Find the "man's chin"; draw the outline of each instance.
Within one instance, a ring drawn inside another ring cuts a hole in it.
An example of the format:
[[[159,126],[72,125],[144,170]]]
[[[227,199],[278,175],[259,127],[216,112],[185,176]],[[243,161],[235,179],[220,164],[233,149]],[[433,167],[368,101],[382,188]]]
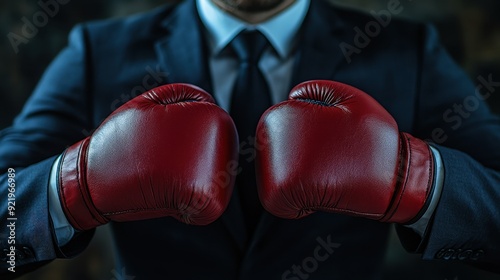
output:
[[[223,5],[246,13],[259,13],[273,10],[288,0],[213,0],[214,2],[218,2]]]

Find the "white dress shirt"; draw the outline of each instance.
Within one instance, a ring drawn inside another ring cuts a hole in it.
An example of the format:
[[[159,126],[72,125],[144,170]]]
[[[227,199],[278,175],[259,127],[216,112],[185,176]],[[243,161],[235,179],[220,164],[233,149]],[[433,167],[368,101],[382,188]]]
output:
[[[213,94],[219,105],[225,110],[229,112],[232,90],[238,74],[238,61],[229,53],[224,51],[226,46],[243,30],[259,30],[267,39],[272,47],[265,50],[259,62],[259,67],[268,83],[273,104],[287,99],[291,84],[293,66],[295,61],[294,51],[298,38],[298,31],[307,13],[310,0],[298,0],[282,12],[265,22],[253,25],[245,22],[223,11],[210,0],[197,0],[198,13],[204,26],[208,41],[209,53],[209,68],[212,74]]]

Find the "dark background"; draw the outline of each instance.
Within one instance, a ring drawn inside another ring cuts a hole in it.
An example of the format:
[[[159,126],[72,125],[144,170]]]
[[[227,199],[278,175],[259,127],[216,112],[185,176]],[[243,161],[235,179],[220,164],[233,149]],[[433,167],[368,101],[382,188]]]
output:
[[[22,34],[23,16],[32,22],[34,15],[43,9],[37,4],[39,0],[2,0],[0,4],[0,129],[8,126],[19,112],[49,63],[67,42],[67,36],[70,29],[77,23],[90,20],[124,16],[133,13],[145,11],[168,1],[156,0],[114,0],[102,1],[92,0],[82,1],[70,0],[64,5],[59,5],[59,11],[51,18],[47,22],[29,42],[19,46],[19,53],[15,52],[8,38],[10,32]],[[461,64],[474,81],[479,74],[485,77],[491,74],[494,81],[500,81],[500,0],[443,0],[439,1],[425,0],[400,0],[404,10],[399,16],[415,20],[432,22],[438,27],[443,42],[456,61]],[[108,229],[101,227],[89,248],[85,253],[73,260],[59,260],[21,279],[41,279],[57,280],[62,279],[132,279],[133,274],[126,278],[126,272],[114,265]],[[397,238],[393,234],[386,260],[386,279],[427,279],[431,280],[500,279],[500,275],[495,275],[477,270],[460,264],[421,261],[418,255],[410,255],[402,249]],[[390,0],[334,0],[340,5],[352,6],[367,11],[379,11],[385,9]],[[495,91],[487,101],[495,112],[500,113],[500,94]]]

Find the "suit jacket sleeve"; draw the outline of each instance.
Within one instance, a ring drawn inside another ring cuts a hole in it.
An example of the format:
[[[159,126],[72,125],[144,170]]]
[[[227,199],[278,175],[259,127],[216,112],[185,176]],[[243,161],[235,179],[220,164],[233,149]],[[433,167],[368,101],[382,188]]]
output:
[[[85,44],[85,29],[80,26],[71,31],[69,46],[64,49],[49,67],[21,113],[15,120],[12,126],[0,132],[0,209],[2,224],[7,221],[8,215],[7,209],[8,181],[7,174],[9,167],[16,170],[16,206],[15,217],[17,218],[15,231],[16,235],[16,273],[8,272],[9,265],[4,260],[11,248],[7,238],[10,233],[6,227],[2,227],[0,242],[2,263],[0,263],[2,278],[7,277],[18,276],[50,261],[57,257],[71,257],[82,251],[88,244],[94,231],[77,234],[70,243],[62,248],[58,248],[51,223],[48,207],[48,187],[50,171],[56,155],[62,153],[65,148],[87,136],[90,126],[90,115],[88,95],[91,85],[87,80],[88,61]]]
[[[430,141],[440,152],[443,160],[445,175],[443,188],[440,200],[423,239],[416,236],[407,228],[397,227],[403,245],[410,251],[422,253],[424,259],[431,260],[437,259],[462,261],[493,270],[500,260],[500,119],[490,112],[485,100],[494,93],[500,91],[500,83],[495,82],[494,77],[500,82],[500,77],[489,76],[480,76],[472,82],[467,76],[452,60],[438,42],[436,31],[428,26],[422,34],[422,46],[420,71],[415,129],[416,136]]]

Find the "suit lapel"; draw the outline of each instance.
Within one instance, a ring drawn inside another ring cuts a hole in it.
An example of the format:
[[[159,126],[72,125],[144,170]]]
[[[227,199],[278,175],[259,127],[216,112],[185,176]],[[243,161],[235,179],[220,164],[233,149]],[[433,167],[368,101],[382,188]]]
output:
[[[173,15],[161,24],[169,30],[169,34],[164,38],[158,41],[155,47],[162,69],[165,69],[168,74],[167,78],[169,83],[187,83],[195,85],[211,93],[212,89],[210,73],[208,65],[206,41],[203,34],[202,24],[198,16],[197,9],[194,1],[190,0],[179,4]],[[236,186],[227,209],[221,218],[239,248],[243,251],[247,237]]]
[[[311,1],[310,7],[303,24],[297,46],[297,58],[294,71],[294,75],[292,79],[293,84],[292,87],[304,81],[322,79],[333,79],[334,73],[337,67],[344,58],[339,46],[341,42],[339,38],[344,26],[342,22],[336,15],[331,5],[323,1]]]
[[[206,44],[204,39],[203,32],[194,1],[186,1],[177,7],[172,16],[166,20],[161,24],[169,31],[169,35],[158,41],[155,47],[161,64],[168,74],[168,81],[171,83],[189,83],[197,86],[209,92],[213,91],[212,90],[210,73],[208,69]]]

